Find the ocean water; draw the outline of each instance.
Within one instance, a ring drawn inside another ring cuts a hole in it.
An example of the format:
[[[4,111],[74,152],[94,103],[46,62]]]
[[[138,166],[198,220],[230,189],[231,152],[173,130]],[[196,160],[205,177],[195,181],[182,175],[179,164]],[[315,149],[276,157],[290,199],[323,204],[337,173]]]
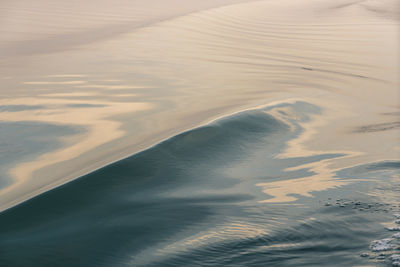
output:
[[[0,253],[0,266],[400,266],[400,249],[399,68],[399,2],[392,0],[373,1],[283,0],[242,1],[238,0],[200,1],[184,0],[146,1],[38,1],[34,3],[22,0],[0,2]]]
[[[324,153],[308,157],[276,158],[285,143],[299,135],[303,130],[299,123],[308,120],[310,114],[319,112],[319,108],[304,102],[297,102],[242,112],[175,136],[149,149],[117,162],[51,191],[47,192],[2,213],[0,223],[0,265],[5,266],[322,266],[383,265],[394,252],[390,249],[381,260],[382,251],[370,251],[370,242],[376,239],[390,238],[395,232],[384,228],[381,223],[395,220],[395,214],[400,212],[398,176],[400,161],[381,161],[340,170],[329,180],[313,182],[316,187],[328,187],[320,193],[302,185],[297,181],[314,175],[313,171],[305,165],[346,156],[342,154]],[[293,113],[284,120],[270,114],[276,111],[284,113],[289,110]],[[286,186],[287,181],[292,184],[282,195],[277,188]],[[392,238],[390,244],[396,249],[400,244],[397,238]],[[284,203],[287,197],[294,198],[290,203]],[[382,196],[393,195],[386,202]],[[359,257],[367,252],[369,257]],[[256,187],[264,188],[264,193]]]

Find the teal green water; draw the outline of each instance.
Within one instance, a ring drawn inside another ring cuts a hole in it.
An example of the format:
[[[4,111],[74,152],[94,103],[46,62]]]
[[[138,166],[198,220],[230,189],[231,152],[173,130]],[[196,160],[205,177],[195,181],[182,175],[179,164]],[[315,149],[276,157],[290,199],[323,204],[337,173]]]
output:
[[[311,175],[312,171],[306,168],[289,172],[286,168],[343,156],[339,154],[324,154],[308,157],[279,159],[274,155],[284,149],[287,142],[303,131],[299,124],[308,120],[309,115],[320,112],[317,107],[303,102],[242,112],[175,136],[149,149],[117,162],[60,187],[42,194],[0,214],[0,266],[323,266],[385,265],[390,263],[389,257],[400,244],[395,237],[391,242],[393,250],[373,253],[369,248],[371,240],[391,237],[396,232],[385,229],[380,223],[394,220],[393,214],[399,211],[398,200],[400,187],[393,177],[399,173],[400,162],[376,162],[337,171],[334,179],[353,182],[341,187],[312,193],[312,197],[295,195],[299,200],[288,203],[261,202],[271,198],[254,185],[262,182],[283,181]],[[294,115],[286,123],[270,114],[290,107]],[[382,189],[396,197],[387,202],[371,194]],[[295,126],[296,130],[290,131],[288,122]],[[368,257],[360,257],[364,253],[368,253]]]
[[[24,122],[0,122],[0,163],[1,161],[0,168],[1,175],[0,182],[0,188],[5,188],[13,184],[13,177],[8,174],[8,170],[17,163],[23,162],[27,162],[44,153],[49,150],[62,148],[62,145],[58,138],[80,133],[85,129],[77,127],[72,127],[61,125],[48,124],[37,122],[32,122],[26,121]],[[0,107],[0,111],[5,110],[10,111],[24,109],[35,109],[35,107],[29,106],[24,107],[16,106],[9,106],[7,107]]]
[[[400,68],[399,51],[400,8],[398,0],[362,1],[344,0],[50,0],[2,0],[0,4],[0,267],[40,267],[75,266],[82,267],[147,266],[355,266],[400,266],[399,107]]]

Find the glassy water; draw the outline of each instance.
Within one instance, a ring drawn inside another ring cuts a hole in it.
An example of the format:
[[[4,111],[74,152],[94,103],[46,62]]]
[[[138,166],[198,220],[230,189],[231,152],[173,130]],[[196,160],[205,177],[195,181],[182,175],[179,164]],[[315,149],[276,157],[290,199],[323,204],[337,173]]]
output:
[[[400,223],[398,72],[399,9],[396,1],[202,1],[118,1],[112,5],[109,1],[60,2],[42,0],[34,5],[26,1],[0,3],[1,24],[0,53],[1,90],[0,95],[0,207],[0,266],[376,266],[399,265]]]

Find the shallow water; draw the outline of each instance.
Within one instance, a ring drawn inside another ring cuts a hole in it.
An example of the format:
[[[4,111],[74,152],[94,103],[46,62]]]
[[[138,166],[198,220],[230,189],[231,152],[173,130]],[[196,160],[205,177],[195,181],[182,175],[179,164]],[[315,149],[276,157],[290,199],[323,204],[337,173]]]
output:
[[[91,1],[65,3],[42,0],[35,6],[23,1],[1,3],[0,13],[5,15],[0,27],[0,70],[2,74],[0,97],[0,208],[0,266],[378,266],[395,265],[400,244],[398,236],[399,191],[398,104],[399,71],[398,50],[399,16],[396,1],[245,1],[190,1],[168,0],[169,5],[156,1],[120,1],[112,6],[105,0],[94,5]]]

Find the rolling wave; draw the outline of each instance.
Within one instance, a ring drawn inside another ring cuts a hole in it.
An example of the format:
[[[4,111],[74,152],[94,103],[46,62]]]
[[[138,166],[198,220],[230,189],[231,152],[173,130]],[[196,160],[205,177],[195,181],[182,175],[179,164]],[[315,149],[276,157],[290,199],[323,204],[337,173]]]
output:
[[[395,205],[374,206],[372,213],[367,210],[359,211],[355,201],[367,198],[363,193],[354,193],[353,186],[366,187],[369,183],[353,177],[354,168],[341,170],[324,191],[309,192],[314,196],[296,195],[296,201],[271,203],[263,203],[263,199],[272,197],[265,194],[256,184],[288,180],[293,181],[312,176],[312,170],[287,171],[287,166],[301,166],[305,164],[343,156],[339,154],[324,154],[308,157],[278,159],[276,155],[285,148],[287,142],[296,137],[303,131],[301,124],[309,120],[310,115],[320,113],[319,107],[303,102],[296,102],[241,112],[218,120],[210,124],[177,135],[149,149],[117,162],[29,200],[0,214],[0,265],[5,266],[206,266],[294,266],[335,266],[335,261],[350,265],[358,262],[361,251],[366,248],[380,226],[378,218],[388,219],[387,208],[397,209]],[[399,162],[393,162],[357,167],[356,174],[370,175],[371,179],[389,171],[398,171]],[[340,205],[323,205],[328,195],[336,197],[341,196]],[[348,184],[340,187],[340,180],[350,180]],[[254,162],[255,156],[260,162]],[[356,206],[358,214],[354,215]]]
[[[199,1],[169,0],[168,8],[159,8],[167,5],[162,0],[134,1],[118,0],[118,4],[110,6],[106,1],[94,4],[93,0],[87,0],[82,3],[43,0],[38,4],[7,1],[1,8],[4,27],[0,28],[0,49],[5,56],[0,63],[0,71],[3,75],[0,104],[1,120],[7,123],[20,123],[31,122],[66,126],[72,129],[85,129],[83,133],[52,137],[64,147],[44,146],[49,148],[27,162],[17,159],[3,168],[0,180],[8,180],[0,193],[0,209],[6,209],[31,197],[142,150],[178,133],[205,123],[218,117],[251,107],[289,99],[301,99],[324,108],[327,119],[320,119],[326,126],[313,130],[322,132],[312,140],[319,143],[319,148],[288,149],[300,156],[317,150],[353,156],[351,162],[337,165],[342,166],[396,158],[395,152],[390,152],[391,142],[382,146],[372,134],[380,132],[385,140],[397,140],[393,132],[399,127],[396,118],[381,114],[397,113],[397,60],[393,55],[396,50],[398,22],[395,17],[385,18],[376,14],[394,14],[391,7],[394,1],[386,0],[381,3],[370,1],[357,2],[344,0],[334,4],[329,1],[265,1],[215,0]],[[344,162],[347,157],[336,157]],[[24,139],[30,138],[27,130]],[[9,150],[19,150],[17,145]],[[282,190],[274,194],[285,194]]]
[[[2,2],[0,9],[1,86],[0,99],[0,152],[8,152],[0,155],[0,234],[0,266],[329,266],[400,265],[396,251],[400,246],[400,199],[398,150],[392,146],[398,142],[398,59],[394,56],[398,51],[398,2],[391,0],[374,1],[282,0],[245,1],[237,0],[168,0],[168,8],[165,0],[117,0],[112,6],[105,1],[40,1],[33,3],[23,0]]]

